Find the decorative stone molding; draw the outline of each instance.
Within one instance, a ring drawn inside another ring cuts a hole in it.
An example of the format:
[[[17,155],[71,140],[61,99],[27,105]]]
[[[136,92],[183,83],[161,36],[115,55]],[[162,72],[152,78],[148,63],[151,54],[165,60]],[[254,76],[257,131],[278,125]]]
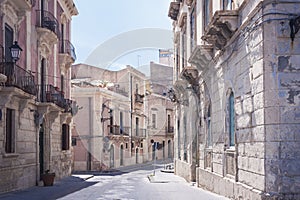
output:
[[[182,71],[180,75],[182,79],[185,79],[189,84],[193,85],[198,84],[199,79],[198,78],[198,70],[196,68],[189,66],[191,67],[185,67]]]
[[[168,16],[173,20],[177,20],[177,19],[179,12],[180,6],[180,2],[171,2],[169,8]]]
[[[181,14],[179,18],[178,23],[180,27],[184,27],[186,25],[187,19],[187,14],[188,13],[185,12],[181,13]]]
[[[188,61],[190,63],[196,66],[199,71],[199,72],[207,70],[208,65],[209,63],[212,59],[212,55],[213,49],[212,45],[197,45],[192,52],[192,53]]]
[[[222,10],[220,11],[216,11],[214,15],[203,36],[202,35],[202,39],[216,47],[218,49],[222,49],[227,43],[237,29],[238,27],[238,10]]]
[[[59,61],[61,69],[62,72],[63,70],[64,74],[66,74],[66,73],[74,62],[74,61],[70,55],[66,53],[60,53],[59,56]]]
[[[52,125],[58,117],[60,113],[59,111],[49,111],[51,112],[47,113],[47,118],[49,122],[50,125]]]
[[[57,44],[59,40],[58,39],[57,35],[53,32],[46,28],[38,27],[36,27],[36,29],[38,37],[38,48],[39,48],[41,52],[45,52],[47,54],[47,58],[50,53],[51,55],[51,49],[52,49],[54,44]]]
[[[72,116],[71,113],[61,113],[60,116],[60,123],[63,124],[70,124],[72,120]]]
[[[74,0],[63,0],[60,2],[62,2],[67,10],[65,11],[68,11],[72,17],[73,16],[78,15],[79,13],[73,1]]]
[[[14,6],[14,7],[19,10],[21,10],[30,11],[32,7],[33,5],[34,7],[35,1],[33,0],[9,0],[10,3],[15,5]]]
[[[186,0],[187,7],[188,6],[192,6],[192,5],[194,2],[194,0]]]
[[[174,91],[175,89],[176,96],[180,96],[181,94],[185,93],[186,89],[188,85],[188,83],[184,80],[176,80],[174,86]]]

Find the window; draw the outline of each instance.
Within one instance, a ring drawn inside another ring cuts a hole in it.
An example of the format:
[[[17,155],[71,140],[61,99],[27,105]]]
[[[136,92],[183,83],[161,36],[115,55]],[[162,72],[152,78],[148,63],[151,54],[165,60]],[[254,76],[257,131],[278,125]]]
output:
[[[10,49],[9,49],[13,44],[13,37],[14,33],[12,28],[7,24],[5,24],[5,61],[8,62],[12,62],[12,58]]]
[[[61,75],[61,91],[64,92],[64,77],[65,76]]]
[[[167,116],[167,130],[169,134],[171,131],[171,117],[169,113]]]
[[[136,94],[140,93],[139,92],[139,88],[138,90],[139,86],[137,82],[136,84]]]
[[[77,138],[72,137],[72,146],[77,146]]]
[[[113,111],[111,108],[109,111],[110,116],[109,120],[110,124],[110,133],[114,133],[113,124]]]
[[[176,80],[178,80],[180,72],[180,51],[178,46],[176,49]]]
[[[207,113],[207,147],[211,147],[212,145],[212,140],[211,125],[211,106],[209,105]]]
[[[120,134],[123,134],[123,128],[124,130],[123,123],[123,112],[120,112]]]
[[[63,124],[62,127],[62,150],[69,150],[70,146],[69,142],[70,144],[69,137],[70,137],[69,126],[68,124]]]
[[[222,4],[223,10],[232,10],[232,0],[222,0]]]
[[[181,52],[182,56],[182,61],[181,65],[183,69],[187,64],[187,61],[186,56],[187,58],[186,51],[186,44],[187,46],[186,41],[186,25],[183,26],[182,39],[181,38],[182,42],[182,47],[181,45],[182,50],[181,48],[182,54]]]
[[[6,129],[5,152],[8,153],[14,153],[15,151],[15,110],[11,109],[8,108],[6,111]]]
[[[152,127],[154,130],[157,126],[156,125],[156,114],[152,114]]]
[[[230,146],[234,146],[235,144],[235,118],[234,101],[234,95],[232,91],[229,97],[229,144]]]
[[[196,43],[196,22],[195,17],[196,19],[195,13],[195,9],[194,7],[191,13],[190,20],[190,25],[191,31],[190,31],[191,47],[191,51],[193,50]]]
[[[136,117],[136,136],[139,136],[139,119],[140,118]]]
[[[204,27],[208,25],[211,19],[212,13],[212,1],[210,0],[205,0],[204,3]]]

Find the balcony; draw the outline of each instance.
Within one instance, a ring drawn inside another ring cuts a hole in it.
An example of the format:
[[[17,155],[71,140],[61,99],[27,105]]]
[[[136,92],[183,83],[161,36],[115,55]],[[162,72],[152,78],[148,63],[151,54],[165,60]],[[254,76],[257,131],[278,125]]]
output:
[[[227,43],[233,35],[237,29],[238,27],[238,11],[236,10],[219,10],[221,11],[216,11],[211,21],[208,26],[207,26],[204,34],[202,37],[202,39],[218,49],[223,49]]]
[[[54,85],[45,85],[41,86],[42,85],[38,86],[38,90],[39,90],[37,99],[39,102],[46,103],[53,103],[64,110],[64,112],[69,113],[73,114],[71,115],[76,115],[78,111],[78,107],[75,101],[69,99],[65,99],[64,96],[64,92],[59,90],[58,88],[53,86]]]
[[[127,97],[128,97],[128,92],[124,90],[126,89],[120,89],[119,87],[113,86],[115,87],[108,87],[108,90],[112,91],[119,94],[124,96]]]
[[[166,129],[166,134],[169,135],[173,135],[174,133],[174,127],[170,126],[169,127],[165,127]]]
[[[63,55],[60,55],[62,58],[63,59],[61,63],[64,62],[64,63],[68,62],[72,63],[76,60],[76,56],[75,49],[71,42],[67,40],[60,40],[59,47],[60,47],[59,49],[59,53]]]
[[[37,10],[36,12],[37,18],[37,22],[36,27],[37,25],[37,31],[38,35],[42,41],[47,43],[50,44],[54,44],[58,42],[58,39],[60,35],[59,28],[59,24],[57,20],[52,13],[51,13],[47,11]]]
[[[0,73],[6,76],[7,78],[7,80],[4,85],[6,87],[15,87],[20,89],[27,93],[32,95],[36,95],[37,91],[34,80],[34,76],[30,73],[24,69],[12,62],[3,62],[1,63],[0,64]]]
[[[145,138],[146,136],[146,129],[138,128],[140,129],[134,129],[133,136],[136,137],[141,138]]]
[[[120,135],[129,136],[130,128],[131,127],[121,127],[118,125],[108,125],[108,135]]]
[[[168,16],[173,20],[177,20],[179,12],[180,6],[180,2],[182,1],[179,1],[175,2],[171,2],[169,8]]]
[[[13,4],[14,4],[15,8],[18,10],[23,10],[30,11],[33,6],[34,8],[36,1],[37,0],[10,0],[9,2]]]
[[[199,72],[204,71],[206,71],[211,60],[212,60],[212,56],[213,48],[211,45],[197,45],[193,50],[191,55],[188,61],[192,64],[196,66]]]
[[[140,103],[143,104],[143,101],[144,95],[139,94],[135,94],[135,101],[136,103]]]

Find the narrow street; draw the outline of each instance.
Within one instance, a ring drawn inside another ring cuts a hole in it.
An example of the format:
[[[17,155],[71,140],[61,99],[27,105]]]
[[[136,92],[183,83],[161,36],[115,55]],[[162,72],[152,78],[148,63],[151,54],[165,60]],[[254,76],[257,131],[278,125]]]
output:
[[[166,173],[159,171],[164,168],[162,164],[158,164],[156,167],[155,174],[152,178],[148,179],[149,175],[153,174],[153,165],[142,166],[134,168],[127,168],[121,171],[110,173],[112,174],[76,175],[72,176],[55,183],[53,187],[35,187],[22,191],[5,194],[0,196],[0,199],[10,200],[12,199],[33,200],[37,199],[50,200],[54,199],[67,200],[72,200],[76,199],[81,200],[104,200],[127,199],[134,200],[161,199],[165,200],[190,199],[220,200],[225,198],[206,191],[196,187],[177,176],[172,173]],[[83,178],[89,178],[86,180],[82,179]],[[81,179],[77,178],[82,177]]]

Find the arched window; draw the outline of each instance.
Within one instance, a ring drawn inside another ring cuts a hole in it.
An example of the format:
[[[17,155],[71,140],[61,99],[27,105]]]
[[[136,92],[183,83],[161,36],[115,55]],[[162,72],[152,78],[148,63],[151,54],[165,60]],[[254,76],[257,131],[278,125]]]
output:
[[[228,126],[229,130],[229,144],[230,146],[234,146],[235,144],[235,118],[234,101],[234,95],[232,91],[229,97],[229,107],[228,105],[229,111],[229,128]]]

